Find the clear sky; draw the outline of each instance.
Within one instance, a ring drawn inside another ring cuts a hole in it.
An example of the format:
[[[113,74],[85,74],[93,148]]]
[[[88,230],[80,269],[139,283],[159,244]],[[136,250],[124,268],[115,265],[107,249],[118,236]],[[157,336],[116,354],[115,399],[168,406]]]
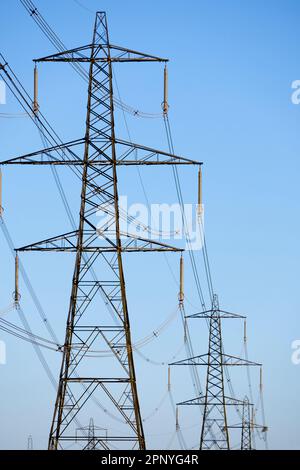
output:
[[[169,73],[170,118],[176,153],[204,162],[203,173],[206,235],[215,289],[224,309],[244,313],[248,316],[248,357],[264,364],[264,397],[270,449],[299,449],[300,393],[300,367],[291,362],[291,342],[300,338],[299,309],[299,199],[300,107],[291,102],[292,82],[300,78],[299,47],[300,37],[299,24],[300,6],[297,0],[211,0],[162,1],[36,0],[37,7],[69,48],[90,43],[95,10],[107,11],[112,43],[170,58]],[[52,414],[55,393],[31,346],[1,332],[0,337],[7,346],[7,365],[0,365],[0,448],[26,448],[28,435],[33,434],[34,448],[45,448]],[[46,169],[7,167],[3,171],[3,196],[4,216],[16,247],[68,231],[70,227],[50,171]],[[125,260],[129,302],[134,342],[150,334],[176,309],[178,289],[163,254]],[[61,64],[43,64],[40,68],[40,107],[64,141],[83,136],[86,93],[84,85],[69,66]],[[38,29],[18,0],[2,0],[0,8],[0,50],[27,89],[32,90],[32,59],[54,52],[53,47]],[[40,254],[23,254],[22,260],[43,307],[58,337],[62,340],[68,304],[73,260],[64,255]],[[136,361],[142,409],[150,447],[166,447],[173,437],[176,422],[166,393],[167,365],[155,365],[136,354]],[[159,113],[162,99],[162,66],[157,64],[116,66],[115,72],[122,100],[135,108],[152,113]],[[37,130],[27,118],[5,119],[0,117],[0,161],[42,147]],[[177,359],[187,357],[182,342],[181,324],[178,317],[141,352],[157,363],[167,362],[180,350]],[[177,202],[171,170],[143,169],[142,177],[150,202]],[[127,117],[133,141],[167,150],[167,145],[162,120]],[[0,241],[0,311],[10,304],[14,273],[13,259],[2,235]],[[120,194],[127,194],[132,202],[145,202],[138,174],[132,170],[120,174]],[[224,327],[224,343],[227,353],[239,355],[242,345],[242,325],[229,321]],[[42,324],[25,286],[21,280],[22,306],[33,331],[47,337],[47,331]],[[172,389],[176,401],[193,398],[193,390],[185,371],[174,369],[172,373]],[[181,411],[182,427],[189,447],[197,446],[200,422],[199,415]],[[197,201],[197,176],[194,170],[180,170],[184,198],[189,204]],[[187,311],[194,313],[200,309],[190,266],[186,262],[186,281]],[[192,326],[195,353],[205,353],[207,348],[207,330],[205,325],[195,320]],[[78,187],[66,170],[61,176],[74,213],[78,213]],[[246,391],[246,373],[232,374],[236,393],[242,397]],[[8,92],[6,105],[0,105],[0,113],[22,113],[18,104]],[[58,376],[60,356],[52,351],[44,353],[54,375]],[[168,262],[178,278],[178,255],[168,255]],[[127,138],[121,112],[117,113],[118,131],[122,137]],[[205,288],[201,253],[196,253],[202,283]],[[19,324],[18,312],[11,312],[4,318]],[[254,396],[258,393],[257,373],[253,372]],[[99,416],[96,424],[103,424],[103,416]],[[175,438],[170,447],[179,445]],[[264,447],[258,438],[257,448]]]

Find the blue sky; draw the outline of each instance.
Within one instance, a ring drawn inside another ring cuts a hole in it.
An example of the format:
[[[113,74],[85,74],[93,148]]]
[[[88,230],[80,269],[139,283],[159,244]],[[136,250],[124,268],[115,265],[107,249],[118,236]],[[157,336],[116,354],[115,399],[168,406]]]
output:
[[[69,0],[59,1],[36,0],[39,9],[69,48],[90,43],[95,10],[107,11],[112,43],[170,58],[169,71],[170,116],[176,153],[204,162],[203,173],[206,234],[214,284],[223,308],[248,315],[249,358],[264,363],[264,394],[270,449],[300,449],[298,426],[300,418],[300,367],[291,363],[291,342],[300,338],[298,282],[299,276],[299,141],[300,107],[291,103],[291,83],[300,77],[300,67],[298,57],[300,5],[298,1],[220,0],[146,2],[128,1]],[[7,345],[7,365],[0,366],[1,386],[1,411],[0,448],[25,448],[28,434],[33,434],[35,448],[42,448],[46,445],[55,394],[30,345],[0,334]],[[10,167],[3,170],[3,201],[6,222],[17,247],[70,229],[50,170]],[[137,257],[126,262],[128,296],[135,340],[148,335],[177,307],[177,287],[161,254],[141,259]],[[84,85],[68,66],[61,64],[43,64],[40,68],[40,107],[64,140],[82,137],[86,97]],[[0,49],[27,89],[32,90],[32,59],[55,52],[17,0],[3,0],[0,5]],[[73,260],[52,255],[26,254],[22,259],[41,302],[58,336],[63,339]],[[167,398],[158,412],[153,414],[166,389],[166,366],[155,366],[136,357],[143,414],[151,417],[144,423],[151,446],[167,445],[174,432],[174,418]],[[158,113],[162,99],[162,66],[158,64],[116,66],[115,72],[122,100],[143,111]],[[37,131],[28,119],[0,119],[1,138],[0,160],[43,147]],[[177,202],[171,171],[152,169],[141,172],[150,202]],[[166,150],[167,144],[162,121],[127,117],[132,140]],[[158,362],[168,361],[181,346],[182,336],[178,318],[142,353]],[[2,236],[0,240],[0,310],[10,304],[13,287],[13,261]],[[131,170],[120,177],[120,192],[134,202],[145,202],[136,171]],[[229,321],[224,327],[224,342],[227,353],[238,355],[242,345],[242,326]],[[193,397],[193,391],[181,369],[172,371],[174,397],[178,401]],[[185,202],[193,203],[197,197],[197,177],[194,170],[180,170]],[[47,336],[25,287],[21,282],[23,308],[34,331]],[[199,419],[182,412],[182,424],[189,446],[196,446]],[[193,322],[193,342],[196,353],[204,353],[207,347],[207,326]],[[200,308],[190,267],[186,262],[186,294],[192,305],[186,305],[192,314]],[[78,210],[78,188],[67,171],[62,171],[62,178],[75,215]],[[6,106],[1,105],[0,112],[22,112],[9,92]],[[51,352],[45,353],[54,375],[58,375],[60,358]],[[243,394],[246,375],[233,374],[237,394]],[[121,114],[117,115],[120,136],[127,138]],[[178,274],[178,255],[168,259],[174,272]],[[203,273],[201,253],[196,253],[199,272]],[[18,313],[11,312],[10,320],[18,323]],[[253,372],[253,383],[257,394],[257,374]],[[184,349],[178,357],[186,357]]]

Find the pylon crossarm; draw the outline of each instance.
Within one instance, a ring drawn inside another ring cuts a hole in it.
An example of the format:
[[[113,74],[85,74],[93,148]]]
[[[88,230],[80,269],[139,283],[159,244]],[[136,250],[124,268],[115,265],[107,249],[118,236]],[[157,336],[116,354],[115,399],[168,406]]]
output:
[[[118,62],[168,62],[168,59],[155,56],[145,53],[110,44],[91,44],[64,51],[51,55],[36,59],[34,59],[34,62],[78,62],[87,63],[94,62],[92,63]],[[114,55],[111,53],[113,52],[117,53]],[[98,54],[102,51],[102,55]]]
[[[27,251],[72,251],[76,251],[76,247],[78,234],[78,230],[70,232],[54,237],[47,239],[28,245],[15,249],[20,252]]]
[[[268,430],[268,426],[266,426],[254,423],[251,423],[251,428],[259,430],[261,430],[261,432],[267,432]]]
[[[81,191],[78,230],[22,247],[19,251],[65,251],[76,252],[66,327],[66,331],[57,392],[49,438],[49,450],[60,449],[67,440],[76,441],[76,421],[90,409],[93,402],[109,410],[113,407],[119,410],[123,429],[114,435],[103,436],[101,431],[96,437],[99,442],[93,441],[93,447],[110,449],[109,441],[129,441],[131,448],[145,449],[145,439],[139,401],[135,368],[122,253],[132,251],[183,251],[168,245],[122,232],[120,220],[124,212],[119,204],[119,197],[117,167],[121,165],[146,164],[200,164],[194,161],[117,139],[115,133],[115,124],[112,62],[166,61],[164,59],[128,49],[110,45],[105,12],[97,12],[92,43],[85,46],[42,58],[37,61],[87,62],[89,84],[88,88],[85,138],[13,159],[13,163],[68,165],[82,165],[75,173],[81,177]],[[104,342],[105,348],[110,350],[106,368],[90,359],[100,346],[99,341]],[[106,226],[101,221],[101,230],[93,227],[100,208],[107,216]],[[98,316],[99,306],[95,300],[98,293],[102,293],[103,309]],[[118,325],[112,329],[110,319],[107,315],[106,306]],[[92,270],[97,259],[97,272]]]
[[[105,436],[101,437],[100,436],[96,438],[97,441],[101,439],[102,441],[125,442],[132,442],[136,441],[136,437],[110,435]],[[75,435],[70,435],[67,437],[61,437],[60,440],[63,441],[83,441],[88,440],[88,437],[84,438],[85,437],[78,437]]]
[[[110,50],[111,51],[115,51],[119,53],[119,55],[111,58],[114,60],[118,61],[119,58],[122,61],[149,61],[167,62],[170,60],[168,59],[155,56],[145,53],[126,48],[116,45],[109,44],[109,46],[105,45],[102,47],[107,50],[108,46]]]
[[[242,400],[240,400],[236,398],[225,396],[226,405],[235,405],[242,406],[244,405],[244,401]],[[252,403],[249,404],[252,405]]]
[[[126,238],[124,242],[121,249],[123,251],[165,251],[178,252],[182,252],[185,250],[170,245],[149,239],[144,238],[133,235],[123,232],[121,232],[121,236]]]
[[[200,396],[192,399],[177,403],[176,405],[179,406],[183,406],[198,405],[203,405],[205,401],[205,396]]]

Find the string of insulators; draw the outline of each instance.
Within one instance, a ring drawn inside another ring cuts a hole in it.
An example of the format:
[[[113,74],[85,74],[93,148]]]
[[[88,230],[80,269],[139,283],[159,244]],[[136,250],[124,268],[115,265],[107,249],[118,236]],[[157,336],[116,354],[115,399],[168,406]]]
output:
[[[170,392],[171,388],[171,370],[169,365],[168,370],[168,392]]]
[[[248,342],[247,341],[247,333],[246,326],[247,328],[246,321],[246,320],[244,320],[244,343]]]
[[[18,308],[19,304],[20,297],[19,290],[19,259],[18,254],[16,254],[15,259],[15,288],[14,295],[15,307]]]
[[[183,257],[181,254],[180,261],[180,282],[179,299],[179,304],[182,305],[184,300],[184,262]]]
[[[35,65],[34,70],[34,95],[33,108],[33,112],[34,114],[38,113],[39,109],[38,100],[38,72],[37,65]]]
[[[179,409],[177,405],[176,410],[176,431],[180,430],[179,429]]]
[[[168,103],[168,72],[167,65],[165,65],[164,70],[164,99],[162,104],[164,116],[165,115],[168,113],[169,106]]]
[[[2,172],[0,168],[0,216],[1,218],[3,213],[2,200]]]
[[[185,317],[184,322],[184,343],[188,342],[187,341],[187,320]]]
[[[200,216],[202,213],[202,171],[201,166],[199,166],[198,175],[198,215]]]

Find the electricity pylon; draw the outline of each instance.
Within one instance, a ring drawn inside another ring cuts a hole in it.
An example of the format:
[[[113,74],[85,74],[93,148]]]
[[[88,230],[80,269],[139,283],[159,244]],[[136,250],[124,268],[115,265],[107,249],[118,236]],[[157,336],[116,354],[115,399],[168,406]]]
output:
[[[95,426],[93,418],[90,418],[89,425],[86,427],[77,428],[76,431],[76,439],[81,439],[81,435],[83,435],[87,438],[87,442],[83,448],[83,450],[96,450],[99,448],[98,444],[97,436],[96,432],[102,431],[100,432],[104,432],[106,436],[107,434],[107,429],[101,428],[97,426]]]
[[[265,426],[258,424],[254,422],[254,407],[252,403],[250,403],[248,397],[246,396],[243,401],[242,408],[242,423],[234,425],[230,425],[229,427],[235,429],[241,429],[241,439],[240,450],[252,450],[255,448],[254,435],[253,430],[259,430],[263,433],[267,432],[268,428]]]
[[[225,393],[224,380],[224,367],[231,366],[260,366],[260,364],[230,355],[225,354],[223,350],[222,338],[221,319],[246,318],[240,315],[220,310],[218,299],[214,294],[211,310],[206,311],[185,317],[188,318],[199,318],[206,319],[209,323],[209,335],[208,354],[193,357],[175,362],[169,365],[207,366],[206,385],[205,394],[199,396],[193,399],[178,403],[178,405],[195,406],[203,406],[203,416],[200,440],[200,450],[208,450],[213,449],[226,450],[230,450],[230,443],[227,420],[227,406],[242,406],[244,402],[233,397],[227,397]]]
[[[93,418],[91,418],[89,423],[88,434],[88,439],[87,450],[94,450],[96,447],[95,432],[95,428]]]
[[[90,415],[90,406],[95,404],[105,412],[107,421],[102,429],[109,429],[109,417],[113,416],[124,426],[118,434],[109,432],[95,436],[98,448],[108,449],[117,442],[119,446],[144,449],[145,443],[137,386],[123,266],[123,253],[134,252],[179,252],[183,250],[122,231],[120,225],[121,210],[119,204],[117,170],[118,166],[147,165],[201,165],[199,162],[116,138],[113,93],[113,64],[127,62],[168,62],[165,59],[112,45],[109,40],[106,16],[105,12],[97,12],[91,44],[35,60],[36,64],[40,62],[66,62],[87,64],[89,68],[89,78],[85,137],[76,140],[1,162],[2,164],[47,165],[69,165],[81,180],[81,197],[79,223],[77,230],[21,247],[16,251],[47,251],[75,253],[75,263],[59,382],[49,440],[49,449],[62,449],[72,441],[77,443],[81,440],[84,448],[88,441],[88,435],[76,437],[76,425],[79,419]],[[110,357],[94,358],[100,348],[99,343],[110,349]],[[105,223],[96,223],[96,214],[106,214]],[[102,310],[97,303],[100,296],[103,300]]]

